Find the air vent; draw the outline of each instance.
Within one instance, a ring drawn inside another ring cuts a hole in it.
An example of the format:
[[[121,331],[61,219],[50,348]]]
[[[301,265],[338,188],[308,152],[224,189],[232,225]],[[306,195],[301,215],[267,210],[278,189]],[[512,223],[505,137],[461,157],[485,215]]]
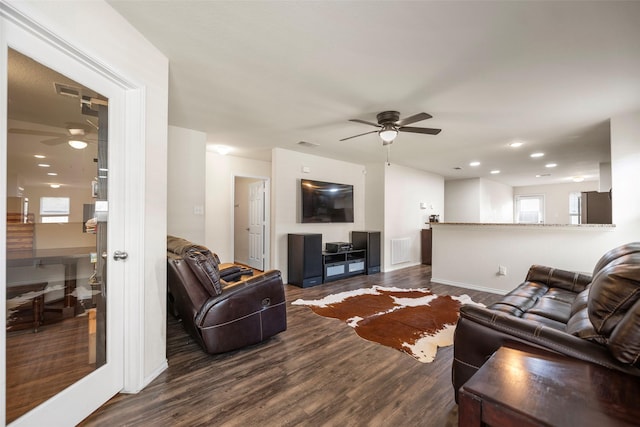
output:
[[[319,144],[309,142],[305,141],[299,141],[297,144],[302,146],[314,148],[319,146]]]
[[[71,86],[59,83],[54,83],[56,93],[60,95],[69,97],[78,98],[80,97],[80,89],[76,87]]]

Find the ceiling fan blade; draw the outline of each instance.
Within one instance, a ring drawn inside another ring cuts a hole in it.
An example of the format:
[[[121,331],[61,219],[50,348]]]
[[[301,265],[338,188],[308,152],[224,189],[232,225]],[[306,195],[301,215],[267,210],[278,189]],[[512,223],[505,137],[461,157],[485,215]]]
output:
[[[403,126],[414,123],[431,118],[433,117],[430,114],[422,112],[405,118],[398,121],[395,123],[399,126]]]
[[[377,127],[382,127],[378,124],[377,124],[370,122],[358,119],[351,119],[348,121],[355,122],[365,124]]]
[[[40,136],[58,137],[62,137],[66,135],[56,132],[45,131],[14,128],[9,128],[8,133],[20,134]]]
[[[410,127],[400,127],[398,130],[402,132],[418,133],[423,134],[438,135],[441,131],[441,129],[430,128]]]
[[[377,133],[379,131],[375,130],[372,130],[374,131],[371,131],[356,135],[341,139],[340,140],[340,141],[344,141],[350,139],[365,135],[373,133]]]
[[[42,143],[49,146],[53,146],[65,143],[70,139],[67,137],[59,137],[61,138],[57,138],[41,141],[41,143]]]

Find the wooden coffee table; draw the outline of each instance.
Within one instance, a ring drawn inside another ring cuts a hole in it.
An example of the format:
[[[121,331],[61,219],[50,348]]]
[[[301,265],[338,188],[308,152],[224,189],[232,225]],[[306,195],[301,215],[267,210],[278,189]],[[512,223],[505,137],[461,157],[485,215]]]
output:
[[[535,349],[527,351],[502,346],[459,391],[459,426],[498,426],[502,427],[555,426],[640,426],[640,377],[635,377],[593,364],[557,354]]]

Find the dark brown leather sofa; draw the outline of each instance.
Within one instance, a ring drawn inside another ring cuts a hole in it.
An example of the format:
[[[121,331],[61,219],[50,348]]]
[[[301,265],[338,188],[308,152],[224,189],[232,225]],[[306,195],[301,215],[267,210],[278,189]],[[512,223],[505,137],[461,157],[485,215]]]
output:
[[[231,283],[221,279],[217,256],[204,247],[174,236],[169,236],[167,240],[167,279],[169,311],[181,318],[185,328],[196,340],[206,352],[213,354],[230,351],[249,345],[255,344],[286,330],[286,305],[283,285],[280,271],[272,270]]]
[[[640,376],[640,242],[634,242],[611,250],[598,261],[591,276],[537,265],[531,267],[524,282],[496,303],[488,307],[469,305],[462,306],[454,338],[454,359],[452,367],[452,380],[457,400],[458,390],[484,363],[501,346],[522,344],[541,348],[624,372],[634,376]]]

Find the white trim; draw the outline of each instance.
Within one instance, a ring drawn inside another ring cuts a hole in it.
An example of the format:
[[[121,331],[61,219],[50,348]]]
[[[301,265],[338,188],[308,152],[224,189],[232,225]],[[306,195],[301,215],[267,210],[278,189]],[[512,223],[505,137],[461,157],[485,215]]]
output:
[[[120,307],[116,304],[108,304],[108,316],[117,320],[117,327],[108,329],[108,343],[117,335],[124,339],[123,347],[111,345],[108,349],[108,356],[114,351],[123,355],[122,366],[117,370],[123,374],[115,377],[106,369],[100,368],[77,383],[96,381],[109,385],[109,389],[139,391],[168,366],[166,361],[152,373],[153,377],[144,377],[144,346],[145,324],[144,320],[145,282],[144,272],[145,260],[144,228],[145,196],[145,129],[146,123],[145,88],[131,82],[109,66],[84,53],[5,2],[0,2],[0,18],[3,22],[0,37],[2,53],[0,78],[7,83],[7,62],[6,51],[9,39],[12,47],[29,46],[27,50],[42,49],[42,45],[52,50],[51,58],[65,58],[89,69],[88,79],[105,81],[122,91],[116,96],[110,96],[110,102],[115,108],[110,108],[110,139],[117,138],[122,142],[115,156],[126,161],[115,168],[120,171],[113,185],[121,185],[124,190],[123,199],[118,203],[126,203],[126,214],[116,219],[116,224],[125,230],[123,249],[129,251],[130,259],[112,268],[123,273],[125,285],[120,294],[111,292],[110,301],[123,300],[124,304]],[[57,396],[44,403],[41,408],[56,408],[61,415],[77,423],[103,403],[92,396],[83,395],[71,390],[67,395],[76,401],[73,415],[61,410],[60,400]],[[0,263],[0,312],[6,310],[5,263]],[[6,83],[0,90],[0,122],[6,130],[7,106]],[[3,345],[0,355],[0,381],[4,396],[6,388],[6,353]],[[15,420],[14,425],[34,422],[43,411],[33,409],[28,416]],[[0,135],[0,165],[6,166],[6,132]],[[0,226],[0,254],[6,255],[6,223]],[[6,343],[6,316],[0,316],[0,341]],[[23,31],[34,37],[8,38],[7,31]],[[3,398],[0,404],[0,419],[4,421],[6,413],[6,404]],[[1,176],[0,181],[2,194],[6,193],[6,176]],[[6,212],[6,197],[0,197],[0,212]],[[41,424],[55,424],[61,420],[41,419]],[[83,82],[87,86],[96,87],[69,73],[69,77]],[[56,64],[44,64],[57,69],[57,59],[49,59]],[[116,147],[111,145],[109,157],[116,151]],[[119,114],[117,119],[111,119],[116,110]],[[110,244],[110,250],[119,249]],[[115,280],[118,275],[109,275]]]
[[[124,295],[125,334],[124,349],[124,366],[123,391],[129,393],[135,393],[141,390],[145,384],[144,373],[144,317],[145,289],[144,254],[144,234],[145,168],[145,107],[146,91],[143,87],[136,90],[129,90],[126,95],[126,109],[130,119],[126,123],[125,138],[126,152],[125,167],[128,177],[125,193],[125,201],[128,219],[126,224],[127,228],[125,235],[125,248],[132,258],[127,260],[127,268],[125,272],[125,281],[129,286],[125,286]]]
[[[0,346],[0,389],[2,397],[0,403],[0,425],[4,425],[6,418],[6,321],[6,262],[0,262],[0,314]],[[4,4],[0,3],[0,114],[0,129],[7,129],[7,115],[8,95],[7,91],[8,73],[8,59],[5,46],[7,47],[5,31],[3,5]],[[6,203],[7,175],[6,173],[0,173],[0,213],[6,217],[6,211],[7,207]],[[0,132],[0,170],[7,171],[7,132]],[[6,260],[6,219],[0,222],[0,260]]]

